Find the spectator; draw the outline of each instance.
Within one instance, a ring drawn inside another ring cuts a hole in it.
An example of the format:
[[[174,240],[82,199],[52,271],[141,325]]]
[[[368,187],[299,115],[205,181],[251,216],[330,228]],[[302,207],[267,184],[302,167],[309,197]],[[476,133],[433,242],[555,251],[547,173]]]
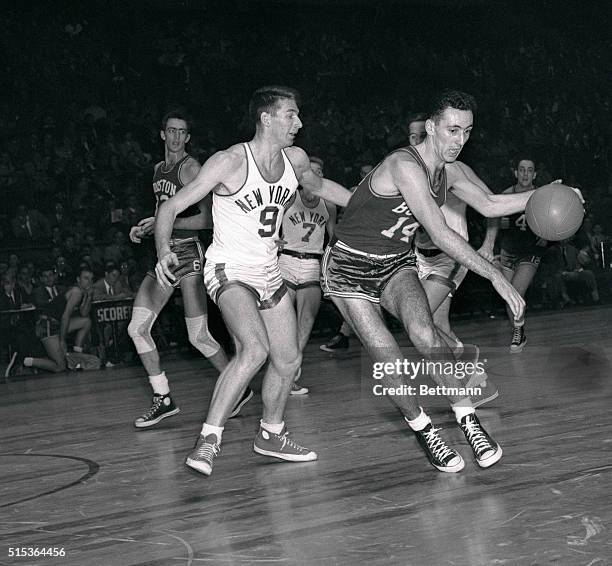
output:
[[[122,299],[134,296],[129,288],[124,287],[120,277],[121,273],[120,269],[115,263],[107,263],[105,270],[104,277],[100,278],[93,286],[93,301],[116,299]]]
[[[27,240],[36,240],[49,238],[51,234],[46,218],[36,210],[31,208],[29,209],[23,204],[18,206],[15,216],[11,222],[13,234],[16,239]]]

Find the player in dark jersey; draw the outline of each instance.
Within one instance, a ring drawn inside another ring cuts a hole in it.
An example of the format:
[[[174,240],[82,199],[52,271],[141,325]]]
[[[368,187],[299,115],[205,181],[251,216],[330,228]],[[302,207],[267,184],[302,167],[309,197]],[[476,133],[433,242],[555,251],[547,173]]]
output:
[[[536,273],[542,258],[547,248],[547,242],[534,234],[526,223],[525,213],[518,213],[499,219],[490,219],[489,222],[495,226],[500,226],[500,259],[503,273],[507,280],[511,282],[523,298]],[[514,173],[517,183],[505,190],[502,194],[514,194],[532,190],[537,175],[535,159],[529,157],[520,157],[516,162]],[[522,351],[526,343],[526,337],[524,327],[524,317],[518,320],[513,320],[509,313],[509,319],[512,323],[513,330],[510,348],[511,353],[518,353]]]
[[[427,137],[420,146],[400,149],[389,154],[358,186],[335,232],[337,240],[327,249],[324,257],[322,281],[324,293],[329,295],[360,338],[374,362],[374,368],[386,393],[402,413],[433,465],[440,471],[456,472],[464,467],[463,459],[457,452],[448,447],[409,389],[409,377],[402,373],[397,363],[404,356],[380,313],[383,307],[402,322],[413,344],[424,357],[429,358],[433,352],[439,353],[439,360],[453,364],[453,354],[435,328],[427,299],[417,273],[413,239],[417,228],[422,225],[436,246],[470,269],[490,280],[496,290],[509,305],[516,318],[523,316],[524,302],[519,294],[493,265],[476,253],[462,237],[447,226],[440,210],[448,189],[486,217],[499,216],[524,210],[530,192],[513,195],[492,195],[478,188],[482,183],[469,167],[457,161],[460,151],[468,140],[473,126],[474,99],[469,95],[456,91],[446,91],[436,99],[426,122]],[[501,458],[502,450],[479,423],[467,391],[458,378],[433,368],[433,378],[452,405],[457,420],[481,467],[491,466]],[[378,368],[387,369],[381,375]]]
[[[176,277],[173,286],[163,287],[157,283],[154,271],[150,271],[143,281],[136,296],[128,331],[148,375],[154,393],[152,407],[133,423],[138,429],[155,425],[165,418],[179,412],[171,397],[167,377],[161,367],[159,354],[151,334],[151,329],[160,312],[167,303],[178,285],[181,289],[185,312],[185,319],[190,343],[196,348],[221,372],[229,363],[226,354],[210,333],[207,324],[207,298],[202,275],[204,259],[202,245],[198,238],[198,230],[211,227],[210,200],[203,199],[198,205],[191,206],[177,217],[172,230],[171,248],[180,260],[173,271]],[[173,196],[195,177],[200,169],[199,163],[186,153],[186,144],[190,139],[190,121],[182,111],[173,111],[164,116],[160,135],[165,145],[165,159],[154,167],[153,188],[156,201],[156,215],[161,204]],[[142,237],[153,232],[155,217],[142,220],[130,230],[130,239],[135,243],[139,243]],[[252,391],[248,388],[232,413],[233,417],[252,395]]]

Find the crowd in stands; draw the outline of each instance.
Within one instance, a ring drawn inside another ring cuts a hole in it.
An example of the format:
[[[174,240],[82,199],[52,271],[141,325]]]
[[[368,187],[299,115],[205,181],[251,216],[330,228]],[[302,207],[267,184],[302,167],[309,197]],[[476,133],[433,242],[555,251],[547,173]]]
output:
[[[11,278],[26,304],[39,282],[40,269],[53,267],[62,286],[73,286],[80,269],[88,267],[99,281],[109,263],[118,267],[124,290],[134,293],[146,270],[153,248],[135,249],[126,238],[131,225],[152,213],[153,202],[150,184],[153,163],[160,159],[159,118],[176,103],[188,107],[197,120],[189,152],[202,161],[214,151],[249,135],[245,104],[252,90],[264,83],[288,83],[302,91],[304,126],[297,143],[326,161],[326,175],[350,187],[356,183],[362,165],[375,163],[391,149],[407,142],[409,116],[426,109],[427,98],[440,87],[453,86],[474,93],[479,103],[474,133],[462,156],[497,193],[512,184],[512,159],[527,147],[539,155],[539,184],[558,178],[581,189],[587,201],[588,220],[575,242],[575,266],[562,265],[568,254],[556,254],[550,280],[557,282],[562,302],[570,301],[558,272],[602,269],[601,246],[611,225],[612,197],[609,72],[611,52],[605,36],[572,35],[515,14],[499,22],[484,10],[468,12],[460,38],[451,17],[429,30],[418,10],[387,11],[360,4],[347,14],[330,8],[329,17],[322,17],[317,3],[271,14],[258,3],[226,12],[214,8],[186,11],[140,10],[137,3],[108,7],[97,4],[27,4],[0,14],[5,32],[5,94],[0,102],[0,191],[4,205],[0,214],[0,274],[5,282]],[[482,235],[484,224],[472,214],[470,234]]]

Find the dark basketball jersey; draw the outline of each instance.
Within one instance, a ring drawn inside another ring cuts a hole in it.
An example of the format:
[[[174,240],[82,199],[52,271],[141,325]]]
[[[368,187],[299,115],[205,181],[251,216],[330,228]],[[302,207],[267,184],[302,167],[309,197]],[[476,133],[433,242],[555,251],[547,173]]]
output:
[[[335,237],[351,247],[369,253],[381,255],[403,253],[413,245],[414,235],[420,224],[415,218],[401,195],[393,196],[376,195],[371,186],[372,176],[381,164],[379,164],[359,183],[345,210],[341,220],[335,230]],[[442,170],[439,185],[435,188],[427,167],[417,150],[410,146],[395,151],[405,153],[424,170],[427,176],[431,195],[439,206],[443,205],[446,199],[447,188],[446,171]]]
[[[510,215],[502,219],[500,248],[508,254],[519,255],[542,255],[546,250],[546,242],[534,234],[529,227],[526,221],[525,212]],[[514,186],[504,192],[504,194],[513,194],[516,192]]]
[[[160,163],[155,169],[153,179],[153,190],[156,201],[156,212],[161,202],[167,200],[176,194],[185,185],[181,182],[180,175],[181,169],[190,157],[189,155],[185,155],[182,159],[177,162],[167,171],[165,162]],[[199,235],[197,230],[172,229],[172,238],[186,238]],[[192,205],[182,212],[178,214],[178,218],[185,218],[197,215],[201,212],[197,205]]]

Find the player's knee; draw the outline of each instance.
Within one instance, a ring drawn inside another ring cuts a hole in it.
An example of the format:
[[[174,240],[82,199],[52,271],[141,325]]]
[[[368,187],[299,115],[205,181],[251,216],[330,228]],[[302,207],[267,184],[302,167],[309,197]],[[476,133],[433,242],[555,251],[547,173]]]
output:
[[[146,308],[140,307],[134,307],[132,311],[132,317],[128,327],[128,334],[132,340],[138,354],[142,354],[153,351],[157,348],[156,347],[151,335],[151,330],[157,316],[154,312]]]
[[[197,317],[185,317],[186,326],[190,343],[207,358],[215,355],[220,349],[220,345],[210,333],[207,324],[207,318],[205,314]]]
[[[435,328],[431,325],[412,322],[407,329],[410,339],[417,348],[423,348],[427,349],[432,348],[437,344]]]
[[[268,342],[257,338],[257,337],[250,338],[252,339],[241,341],[236,341],[236,356],[246,360],[255,367],[261,367],[266,361],[268,357],[270,348]]]

